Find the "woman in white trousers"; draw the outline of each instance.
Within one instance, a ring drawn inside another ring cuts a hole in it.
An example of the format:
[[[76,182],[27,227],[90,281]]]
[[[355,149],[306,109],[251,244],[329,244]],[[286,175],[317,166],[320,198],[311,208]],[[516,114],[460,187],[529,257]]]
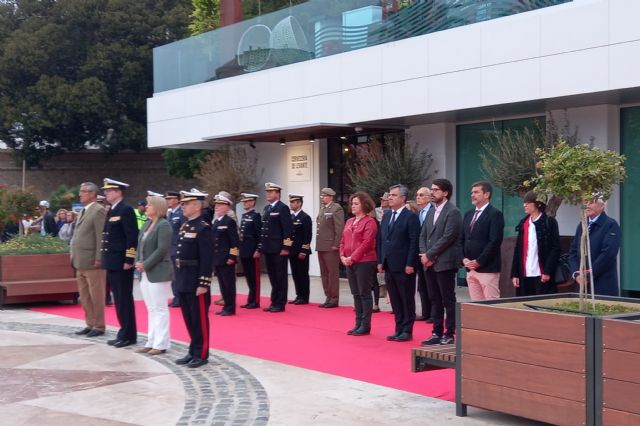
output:
[[[148,219],[139,233],[138,246],[135,267],[141,274],[140,285],[144,301],[148,311],[148,339],[145,347],[138,350],[138,352],[153,355],[164,353],[170,348],[170,340],[169,327],[170,317],[167,302],[173,277],[173,267],[171,262],[170,253],[172,230],[171,226],[165,218],[167,209],[166,200],[160,196],[148,195],[147,200],[146,212]]]

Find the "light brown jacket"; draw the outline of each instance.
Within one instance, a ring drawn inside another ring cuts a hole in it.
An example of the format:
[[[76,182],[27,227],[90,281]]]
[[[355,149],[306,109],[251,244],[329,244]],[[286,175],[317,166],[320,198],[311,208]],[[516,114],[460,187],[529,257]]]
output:
[[[71,258],[73,267],[77,269],[95,269],[95,262],[100,260],[101,256],[100,250],[102,243],[102,234],[105,222],[106,214],[103,206],[94,201],[85,211],[78,220],[71,242]]]
[[[319,213],[316,220],[317,224],[316,243],[316,251],[331,251],[333,247],[339,247],[344,224],[344,211],[340,205],[332,201],[332,202],[327,205],[321,205]]]

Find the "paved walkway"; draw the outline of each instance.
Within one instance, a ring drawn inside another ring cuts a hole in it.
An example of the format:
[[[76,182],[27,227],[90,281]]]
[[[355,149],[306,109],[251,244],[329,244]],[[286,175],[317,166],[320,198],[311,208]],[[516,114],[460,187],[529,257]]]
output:
[[[164,355],[152,356],[135,353],[136,346],[116,350],[104,343],[114,335],[112,329],[103,337],[91,339],[76,336],[72,333],[83,326],[81,321],[57,317],[12,307],[0,311],[0,424],[23,425],[158,425],[265,425],[335,425],[419,424],[430,425],[536,425],[522,419],[471,408],[467,418],[456,418],[453,403],[353,380],[222,351],[213,351],[210,364],[200,369],[192,370],[174,365],[173,359],[185,352],[185,344],[174,342],[171,351]],[[319,303],[324,299],[319,279],[312,277],[312,300]],[[341,305],[349,305],[352,300],[344,281],[341,285]],[[239,279],[239,292],[245,291],[244,279]],[[268,284],[263,286],[263,295],[270,293]],[[387,312],[390,306],[382,301],[381,308]],[[467,289],[458,289],[463,299]]]

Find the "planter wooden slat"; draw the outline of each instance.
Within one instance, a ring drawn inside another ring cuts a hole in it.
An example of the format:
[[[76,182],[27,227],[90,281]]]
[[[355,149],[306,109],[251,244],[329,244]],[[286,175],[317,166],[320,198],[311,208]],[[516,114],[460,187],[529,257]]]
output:
[[[34,255],[14,256],[0,256],[0,281],[16,281],[39,280],[45,278],[51,279],[70,278],[74,276],[69,254],[65,253],[61,254]]]
[[[584,403],[519,390],[465,379],[462,384],[462,397],[465,403],[470,405],[511,414],[558,425],[584,425],[586,421],[586,408]]]
[[[581,373],[585,373],[585,346],[576,344],[539,339],[468,329],[462,329],[461,351],[463,355],[472,354],[545,367]]]
[[[586,402],[586,380],[584,374],[530,365],[473,355],[465,354],[462,360],[462,374],[463,380],[472,380],[511,388],[534,393],[576,401],[582,403]]]
[[[613,349],[631,352],[640,353],[640,333],[638,332],[640,324],[634,322],[615,320],[608,320],[603,323],[603,347],[606,349]]]
[[[603,411],[603,425],[628,426],[635,426],[640,425],[640,415],[635,414],[616,410],[608,409],[605,408]]]
[[[609,349],[605,349],[603,352],[603,377],[607,379],[616,379],[640,384],[640,353],[627,352]],[[636,329],[640,331],[640,327]]]
[[[467,329],[475,329],[513,335],[580,344],[584,344],[584,333],[585,321],[584,317],[575,315],[571,316],[556,313],[507,308],[501,306],[464,304],[460,307],[462,311],[462,328]],[[497,315],[496,310],[508,310],[509,321],[504,320],[505,313]],[[581,330],[578,334],[575,330]]]
[[[640,414],[640,403],[638,399],[640,395],[640,384],[611,379],[603,379],[603,407],[636,414]]]

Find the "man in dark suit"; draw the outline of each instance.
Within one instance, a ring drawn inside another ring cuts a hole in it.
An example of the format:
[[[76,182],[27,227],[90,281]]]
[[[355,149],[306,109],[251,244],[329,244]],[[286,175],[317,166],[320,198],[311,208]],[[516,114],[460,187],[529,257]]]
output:
[[[230,199],[223,195],[219,194],[215,196],[215,218],[212,224],[213,244],[213,261],[215,273],[219,283],[224,306],[222,310],[216,312],[217,315],[226,316],[235,315],[236,301],[236,283],[235,266],[239,252],[239,239],[236,221],[227,215],[232,203]]]
[[[240,306],[241,308],[252,309],[260,308],[260,295],[257,288],[258,274],[260,274],[259,259],[254,259],[253,256],[257,248],[258,242],[261,236],[261,217],[259,213],[254,210],[258,195],[249,193],[241,193],[241,199],[245,212],[242,214],[240,226],[240,259],[249,290],[246,304]]]
[[[460,243],[463,253],[463,264],[467,270],[467,282],[471,301],[495,299],[500,298],[500,290],[499,286],[501,267],[501,244],[503,239],[504,219],[502,212],[490,204],[492,192],[492,185],[486,181],[480,181],[472,184],[471,199],[474,209],[469,210],[464,217]]]
[[[183,224],[180,230],[176,255],[176,287],[179,293],[182,314],[191,339],[188,354],[174,361],[179,365],[186,365],[190,368],[197,368],[208,363],[210,327],[208,313],[211,302],[211,296],[210,292],[213,258],[213,240],[211,227],[202,215],[206,194],[192,187],[191,191],[181,191],[181,201],[187,221]]]
[[[269,279],[272,287],[271,298],[271,305],[263,310],[270,313],[284,312],[287,301],[288,284],[287,269],[287,261],[292,243],[293,224],[289,207],[280,201],[281,186],[270,182],[265,183],[266,198],[268,203],[262,214],[262,235],[253,258],[260,258],[261,254],[265,254]]]
[[[432,303],[433,332],[432,337],[422,342],[423,345],[444,344],[450,344],[454,342],[455,328],[455,315],[456,297],[455,293],[456,273],[461,263],[460,235],[462,227],[462,216],[457,207],[449,200],[452,195],[453,187],[450,181],[446,179],[435,179],[431,186],[431,198],[435,208],[431,209],[427,215],[420,234],[419,246],[421,262],[425,268],[428,290]],[[444,328],[445,312],[446,310],[446,332]]]
[[[138,232],[135,214],[132,207],[123,202],[123,191],[130,185],[105,177],[103,188],[106,200],[112,206],[107,213],[103,232],[101,254],[101,267],[106,270],[107,282],[113,293],[117,316],[121,327],[115,339],[109,340],[108,344],[118,348],[135,344],[137,340],[137,333],[133,295],[133,266],[136,255]]]
[[[290,265],[296,291],[296,299],[288,303],[300,305],[309,303],[310,289],[309,266],[309,257],[311,253],[310,245],[312,238],[312,221],[310,216],[302,210],[303,200],[303,196],[298,194],[289,194],[289,200],[293,225],[293,241],[289,256]]]
[[[593,281],[595,294],[613,296],[619,296],[619,286],[617,268],[617,257],[621,240],[621,230],[617,222],[605,213],[605,202],[601,199],[595,199],[586,204],[585,214],[587,214],[589,239],[593,269],[591,278]],[[574,277],[579,283],[583,278],[580,271],[580,242],[582,234],[582,227],[579,223],[570,250],[570,263]]]
[[[418,286],[418,292],[420,297],[421,307],[421,316],[416,318],[416,320],[425,321],[429,323],[433,322],[431,318],[431,302],[429,298],[425,270],[421,265],[417,268]],[[431,203],[431,194],[430,189],[426,187],[422,187],[417,190],[416,195],[416,203],[419,209],[418,214],[420,225],[421,228],[428,212],[433,207]]]
[[[418,267],[418,241],[420,229],[418,217],[405,207],[408,196],[408,189],[403,185],[395,185],[389,188],[388,199],[390,209],[384,213],[378,232],[377,244],[378,272],[384,272],[386,285],[395,318],[395,333],[386,338],[390,341],[406,341],[411,340],[415,316],[416,267]]]
[[[183,213],[179,198],[180,196],[179,192],[175,191],[167,191],[164,196],[167,202],[168,210],[168,216],[167,218],[172,227],[173,231],[171,245],[171,257],[174,268],[174,278],[175,276],[175,263],[178,237],[180,228],[185,221],[187,220]],[[171,285],[173,295],[173,299],[169,306],[172,307],[179,307],[180,305],[179,296],[176,287],[175,277]]]

